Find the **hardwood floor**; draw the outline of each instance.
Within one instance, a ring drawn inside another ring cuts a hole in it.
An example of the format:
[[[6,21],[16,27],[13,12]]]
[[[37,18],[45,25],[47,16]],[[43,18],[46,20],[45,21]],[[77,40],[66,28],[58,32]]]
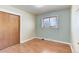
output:
[[[69,45],[67,44],[66,44],[55,42],[44,40],[42,40],[35,38],[31,40],[21,44],[17,44],[2,50],[0,52],[14,53],[71,53],[71,49]]]

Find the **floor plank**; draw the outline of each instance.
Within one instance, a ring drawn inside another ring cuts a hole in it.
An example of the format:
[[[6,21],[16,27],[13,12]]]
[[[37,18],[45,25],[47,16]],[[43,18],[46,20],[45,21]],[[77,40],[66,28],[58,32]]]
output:
[[[71,53],[71,49],[69,45],[67,44],[66,44],[55,42],[50,41],[46,40],[41,40],[37,38],[35,38],[31,40],[21,44],[17,44],[13,46],[7,48],[0,51],[1,52],[15,53]]]

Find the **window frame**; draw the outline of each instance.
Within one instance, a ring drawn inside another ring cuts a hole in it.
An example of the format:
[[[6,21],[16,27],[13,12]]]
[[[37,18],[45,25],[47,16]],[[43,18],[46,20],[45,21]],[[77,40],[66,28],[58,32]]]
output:
[[[51,16],[49,17],[45,17],[41,19],[41,27],[44,28],[58,28],[58,16]],[[44,20],[44,19],[49,18],[49,22],[50,22],[50,18],[54,18],[52,17],[56,17],[56,24],[57,22],[56,26],[52,26],[46,27],[43,26]]]

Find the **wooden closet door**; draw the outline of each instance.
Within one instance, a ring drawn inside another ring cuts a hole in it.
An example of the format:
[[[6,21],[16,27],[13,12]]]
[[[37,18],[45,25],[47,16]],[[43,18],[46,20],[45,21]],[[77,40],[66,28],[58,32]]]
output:
[[[16,15],[10,14],[9,17],[9,36],[10,40],[9,38],[9,44],[12,45],[19,43],[20,43],[20,17]]]
[[[7,36],[6,38],[7,31],[7,27],[8,23],[7,22],[9,19],[9,15],[6,13],[0,12],[0,49],[4,49],[3,48],[7,47],[8,43]],[[6,19],[6,20],[5,21],[5,19]]]
[[[20,17],[16,15],[11,14],[3,12],[0,12],[0,49],[2,49],[15,44],[20,43],[20,23],[19,25],[20,21]]]

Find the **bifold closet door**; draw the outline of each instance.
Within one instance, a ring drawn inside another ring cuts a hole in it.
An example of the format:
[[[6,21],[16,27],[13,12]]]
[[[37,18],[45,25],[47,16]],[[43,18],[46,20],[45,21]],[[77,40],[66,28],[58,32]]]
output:
[[[20,17],[17,15],[12,14],[4,12],[0,12],[0,49],[2,49],[10,46],[15,44],[20,43]]]

